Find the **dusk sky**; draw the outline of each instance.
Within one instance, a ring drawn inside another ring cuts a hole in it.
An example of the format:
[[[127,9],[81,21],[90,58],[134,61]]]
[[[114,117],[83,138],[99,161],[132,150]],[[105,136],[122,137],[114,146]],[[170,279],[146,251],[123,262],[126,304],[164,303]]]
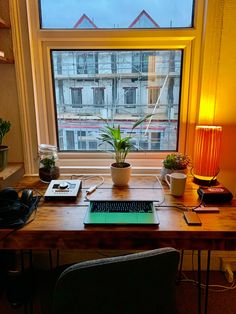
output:
[[[74,25],[83,14],[85,14],[95,23],[97,27],[106,28],[127,28],[140,13],[144,9],[155,21],[161,27],[169,27],[171,22],[173,27],[187,27],[191,24],[192,12],[192,0],[41,0],[42,10],[42,26],[46,28],[73,28]]]

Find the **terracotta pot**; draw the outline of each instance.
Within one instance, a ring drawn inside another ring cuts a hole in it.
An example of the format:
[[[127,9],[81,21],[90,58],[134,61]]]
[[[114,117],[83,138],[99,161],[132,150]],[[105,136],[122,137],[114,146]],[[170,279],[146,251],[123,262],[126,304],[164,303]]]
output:
[[[114,163],[110,165],[111,170],[111,174],[114,185],[119,186],[125,186],[128,184],[131,174],[131,165],[128,163],[124,163],[122,168],[116,165],[118,164]]]
[[[6,168],[8,160],[8,146],[0,145],[0,171],[2,171]]]

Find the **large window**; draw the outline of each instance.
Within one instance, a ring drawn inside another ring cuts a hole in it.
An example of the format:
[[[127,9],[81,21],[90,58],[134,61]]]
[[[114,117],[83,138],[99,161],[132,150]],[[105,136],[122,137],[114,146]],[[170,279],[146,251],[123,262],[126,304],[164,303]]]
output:
[[[70,51],[52,51],[52,56],[54,88],[56,106],[58,134],[63,130],[63,141],[59,142],[60,151],[92,151],[102,144],[98,142],[99,130],[103,124],[102,118],[113,123],[120,124],[123,132],[128,134],[134,121],[148,114],[153,114],[151,118],[138,129],[135,139],[136,146],[146,151],[177,151],[177,141],[179,125],[180,97],[181,70],[182,64],[182,50],[122,51]],[[86,73],[77,71],[78,67],[74,60],[81,55],[87,61],[91,55],[97,56],[94,66],[98,69],[97,73]],[[61,106],[61,94],[58,88],[58,82],[65,87],[63,98],[67,106]],[[133,72],[133,55],[137,56],[136,67],[143,70]],[[83,130],[86,135],[75,141],[78,130]],[[59,54],[62,61],[60,71],[58,71],[58,58]],[[71,105],[70,100],[68,90],[71,90]],[[145,67],[142,65],[145,55]],[[82,92],[83,90],[83,107],[82,105]],[[76,107],[81,109],[75,110]],[[92,128],[93,132],[89,132]]]
[[[27,4],[30,34],[31,55],[33,67],[33,79],[35,98],[36,125],[39,143],[47,143],[57,145],[59,149],[59,154],[62,166],[81,165],[108,165],[106,158],[110,159],[112,155],[105,153],[111,147],[104,147],[98,140],[99,131],[104,124],[104,118],[110,123],[120,124],[124,136],[130,133],[132,123],[147,114],[153,115],[135,131],[134,143],[140,149],[129,154],[132,163],[142,167],[146,165],[161,165],[157,162],[169,151],[185,151],[191,135],[188,130],[194,123],[194,115],[197,109],[198,72],[200,59],[202,26],[204,9],[204,0],[174,0],[126,1],[111,0],[107,1],[91,0],[66,1],[26,0]]]

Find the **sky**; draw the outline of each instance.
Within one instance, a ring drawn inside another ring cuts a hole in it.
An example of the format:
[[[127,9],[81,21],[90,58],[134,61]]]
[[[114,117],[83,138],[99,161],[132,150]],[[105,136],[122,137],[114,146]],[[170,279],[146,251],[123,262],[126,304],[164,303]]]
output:
[[[85,14],[94,22],[97,27],[104,28],[127,28],[140,13],[144,9],[155,21],[161,27],[169,27],[171,22],[173,27],[187,27],[191,24],[192,12],[192,4],[193,0],[41,0],[42,14],[42,26],[45,28],[72,28],[82,15]]]

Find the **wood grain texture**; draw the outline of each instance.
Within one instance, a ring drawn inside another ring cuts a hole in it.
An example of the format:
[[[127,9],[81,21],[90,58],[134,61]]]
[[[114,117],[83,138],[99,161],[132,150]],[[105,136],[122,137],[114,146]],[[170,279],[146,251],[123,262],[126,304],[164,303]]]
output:
[[[99,182],[96,178],[83,182],[83,187],[76,201],[47,201],[41,200],[34,220],[19,230],[0,229],[0,248],[9,249],[47,249],[51,248],[68,249],[151,249],[160,247],[171,246],[180,249],[234,250],[236,246],[236,202],[234,201],[220,208],[220,213],[209,213],[199,214],[203,226],[188,226],[183,218],[183,210],[171,206],[183,204],[190,207],[197,205],[199,201],[197,190],[198,186],[192,183],[190,178],[185,193],[183,197],[173,198],[165,185],[163,193],[155,176],[133,176],[128,187],[122,189],[113,187],[109,176],[107,176],[104,183],[96,192],[100,197],[103,192],[106,197],[118,198],[126,196],[132,199],[138,194],[143,198],[158,195],[162,204],[156,208],[160,222],[160,226],[93,226],[85,227],[83,221],[88,203],[85,199],[86,188]],[[41,182],[38,177],[25,177],[15,185],[15,189],[32,188],[43,194],[48,185]]]

